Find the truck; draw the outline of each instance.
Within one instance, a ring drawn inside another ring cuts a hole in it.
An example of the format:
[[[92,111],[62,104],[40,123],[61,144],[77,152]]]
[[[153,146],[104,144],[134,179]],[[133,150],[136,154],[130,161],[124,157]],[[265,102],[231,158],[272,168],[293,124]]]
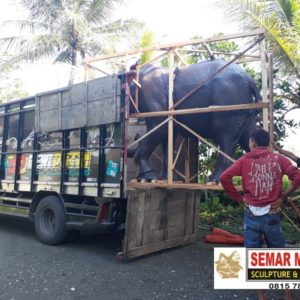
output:
[[[112,75],[98,78],[66,87],[38,94],[34,96],[0,105],[0,148],[1,154],[0,203],[0,214],[26,218],[33,222],[37,238],[44,244],[55,245],[63,243],[71,231],[103,233],[125,230],[122,255],[125,259],[135,257],[163,249],[191,242],[197,238],[198,193],[194,190],[179,190],[175,192],[171,189],[158,188],[146,189],[129,188],[128,181],[135,176],[133,159],[128,156],[127,145],[132,131],[128,113],[128,102],[126,98],[126,73],[119,75]]]

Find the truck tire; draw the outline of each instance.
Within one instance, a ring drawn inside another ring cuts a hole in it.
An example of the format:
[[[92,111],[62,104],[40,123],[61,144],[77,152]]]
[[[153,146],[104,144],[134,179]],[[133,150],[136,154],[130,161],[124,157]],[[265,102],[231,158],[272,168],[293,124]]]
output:
[[[64,207],[61,202],[57,197],[53,196],[47,196],[40,201],[36,210],[34,218],[34,225],[36,234],[39,240],[43,243],[49,245],[56,245],[63,242],[67,236],[67,232],[65,223],[65,212]]]

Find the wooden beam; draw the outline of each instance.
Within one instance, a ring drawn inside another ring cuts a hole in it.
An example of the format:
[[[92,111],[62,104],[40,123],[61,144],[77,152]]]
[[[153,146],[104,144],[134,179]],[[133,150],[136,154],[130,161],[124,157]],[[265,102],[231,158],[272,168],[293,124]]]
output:
[[[111,74],[103,70],[98,67],[96,67],[90,64],[86,64],[86,66],[97,71],[102,73],[108,76],[112,75]]]
[[[292,198],[288,198],[288,201],[296,215],[299,220],[300,220],[300,211],[299,209],[295,204]]]
[[[185,182],[186,178],[185,175],[181,173],[181,172],[176,169],[174,169],[175,173],[177,173]]]
[[[269,117],[269,130],[271,145],[271,147],[273,147],[272,145],[274,141],[274,125],[273,106],[273,97],[274,99],[273,92],[273,75],[274,77],[273,70],[273,54],[269,53],[268,56],[268,71],[269,91],[269,98],[268,96],[269,104],[269,109],[268,113]]]
[[[217,147],[211,143],[201,136],[184,124],[180,122],[175,119],[174,120],[175,124],[176,123],[195,136],[200,140],[212,148],[232,162],[235,162],[235,160],[228,155]]]
[[[145,138],[154,132],[161,127],[166,123],[168,122],[170,118],[168,118],[166,119],[162,122],[146,133],[138,139],[129,145],[128,144],[127,149],[131,148],[132,147],[137,144]]]
[[[203,53],[207,53],[207,51],[205,50],[186,49],[178,49],[177,51],[182,52],[186,52]],[[236,52],[234,53],[226,52],[216,51],[212,51],[213,54],[219,54],[227,56],[234,56],[240,54]],[[244,54],[243,57],[249,58],[253,58],[257,60],[261,59],[260,58],[260,56],[256,55],[250,55]]]
[[[285,211],[281,210],[281,212],[288,221],[293,225],[297,232],[300,232],[300,228],[296,225],[294,221],[289,217]]]
[[[190,184],[182,183],[175,183],[169,184],[166,182],[159,182],[161,181],[155,182],[138,182],[134,181],[136,182],[127,182],[128,189],[129,188],[143,189],[160,188],[167,188],[182,189],[203,190],[223,190],[223,189],[222,185],[211,185],[207,184],[189,183]],[[240,186],[234,186],[238,189],[236,190],[242,191],[242,187]]]
[[[127,95],[129,98],[137,113],[139,113],[139,111],[138,107],[137,107],[135,102],[130,94],[127,94]]]
[[[185,183],[188,183],[189,182],[190,174],[190,162],[189,155],[190,149],[189,144],[189,140],[188,136],[185,140],[186,144],[185,142],[185,158],[184,162],[185,172]]]
[[[136,65],[136,77],[137,78],[133,79],[133,83],[135,81],[137,82],[135,88],[135,107],[139,108],[139,88],[141,88],[141,85],[139,84],[139,80],[140,66],[139,61]]]
[[[168,182],[169,184],[173,183],[173,171],[172,167],[173,163],[173,150],[174,146],[173,137],[173,117],[169,115],[168,128],[168,167],[167,165],[168,171]],[[170,50],[169,55],[169,88],[168,101],[168,105],[169,111],[173,106],[173,93],[174,73],[174,52]]]
[[[267,71],[266,60],[265,41],[263,40],[261,41],[260,42],[261,61],[261,65],[262,83],[262,102],[267,103],[265,102],[268,102],[267,96],[268,98],[267,91]],[[268,124],[268,108],[264,108],[263,111],[263,128],[264,130],[269,131]]]
[[[210,59],[214,59],[214,54],[207,43],[204,43],[204,46],[209,54],[210,58]]]
[[[173,171],[175,167],[180,154],[185,140],[183,139],[185,138],[183,138],[178,149],[175,159],[173,163],[172,167]]]
[[[188,65],[184,58],[182,56],[178,51],[176,48],[174,51],[175,54],[183,65],[186,66]]]
[[[201,171],[198,171],[196,174],[189,178],[189,182],[193,180],[193,179],[201,174]]]
[[[155,61],[166,55],[169,51],[165,51],[165,52],[156,57],[145,63],[140,66],[143,67],[154,62]]]
[[[176,100],[176,103],[173,108],[177,107],[179,105],[188,99],[188,97],[189,97],[209,82],[216,76],[226,68],[240,58],[247,52],[251,49],[258,43],[262,42],[263,38],[264,40],[263,36],[258,37],[255,42],[249,46],[248,47],[233,58],[207,78],[207,79],[199,81],[194,88],[193,88],[188,92],[181,98],[178,100]]]
[[[132,55],[145,52],[163,50],[183,46],[199,44],[214,42],[218,41],[234,39],[247,37],[259,35],[264,35],[264,30],[260,30],[244,32],[235,34],[232,34],[215,37],[204,39],[196,39],[184,41],[182,42],[172,43],[156,46],[147,47],[143,48],[131,49],[130,50],[112,54],[110,55],[103,55],[97,56],[93,58],[88,58],[84,60],[84,63],[88,63],[98,61],[114,58],[124,56]]]
[[[182,115],[189,114],[208,113],[212,112],[229,111],[242,110],[251,109],[260,109],[268,107],[269,103],[265,103],[259,102],[260,103],[246,104],[233,105],[221,106],[212,106],[200,108],[196,108],[177,110],[169,111],[147,112],[146,113],[134,114],[129,117],[133,117],[144,118],[151,117],[157,117],[173,115]]]

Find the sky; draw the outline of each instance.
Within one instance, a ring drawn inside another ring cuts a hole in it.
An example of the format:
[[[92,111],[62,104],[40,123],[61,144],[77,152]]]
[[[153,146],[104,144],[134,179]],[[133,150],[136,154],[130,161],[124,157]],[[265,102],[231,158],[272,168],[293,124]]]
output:
[[[213,5],[214,0],[187,0],[183,1],[165,0],[125,0],[126,5],[116,10],[114,17],[116,19],[122,18],[125,19],[133,17],[146,23],[148,29],[155,34],[155,39],[161,43],[182,41],[190,39],[196,35],[206,37],[210,37],[219,32],[226,33],[235,33],[241,31],[233,24],[229,24],[224,18],[224,14]],[[41,64],[31,65],[21,69],[16,75],[20,77],[24,83],[24,87],[32,94],[39,92],[53,89],[67,85],[68,79],[68,69],[58,65],[54,66],[50,63],[45,63]],[[1,0],[0,9],[0,22],[9,19],[19,18],[24,14],[21,10],[17,10],[12,0]],[[286,139],[285,146],[290,150],[295,152],[300,156],[300,143],[298,142],[300,134],[300,128],[294,133],[290,133],[290,137]],[[289,117],[299,122],[300,113],[298,109],[288,114]],[[7,30],[0,29],[0,35],[9,35],[13,29]]]
[[[146,23],[148,29],[155,34],[155,39],[161,43],[176,42],[189,39],[196,35],[207,37],[220,32],[226,33],[230,33],[238,31],[234,27],[224,23],[222,12],[215,9],[212,5],[213,0],[185,0],[184,6],[181,1],[167,0],[125,0],[125,5],[118,8],[113,18],[117,19],[121,18],[125,19],[133,17]],[[69,69],[60,65],[53,66],[50,62],[46,63],[41,64],[31,65],[29,67],[25,67],[16,75],[21,77],[24,83],[24,87],[28,90],[30,94],[60,87],[69,84],[67,80]],[[13,4],[13,0],[1,0],[0,9],[0,21],[11,19],[20,18],[25,15],[23,11]],[[0,29],[0,35],[10,35],[14,28],[3,30]],[[47,80],[44,79],[46,73],[47,75]]]

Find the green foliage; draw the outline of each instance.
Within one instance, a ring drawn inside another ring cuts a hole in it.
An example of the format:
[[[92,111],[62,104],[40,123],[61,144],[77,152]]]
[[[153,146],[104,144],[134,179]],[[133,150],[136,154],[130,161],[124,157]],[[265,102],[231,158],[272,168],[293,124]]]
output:
[[[207,144],[201,143],[199,145],[199,170],[201,170],[201,174],[199,176],[199,183],[206,183],[208,180],[209,175],[211,174],[214,169],[218,154],[215,150],[211,149]]]
[[[150,31],[145,31],[142,35],[139,46],[142,48],[149,47],[153,45],[154,43],[154,33]],[[142,56],[141,55],[140,63],[143,64],[151,60],[151,52],[144,52]]]
[[[200,228],[207,229],[214,227],[219,227],[234,233],[243,234],[243,228],[244,206],[242,203],[239,204],[231,200],[227,195],[222,192],[210,191],[203,191],[200,201],[199,224]],[[284,234],[288,240],[299,240],[299,235],[290,221],[282,214],[281,222]],[[287,205],[284,210],[291,220],[300,227],[300,220],[296,216],[291,206]],[[283,181],[283,187],[285,191],[291,183],[285,175]],[[234,184],[241,184],[241,179],[234,176]],[[299,206],[300,202],[298,201],[297,205]]]
[[[253,30],[259,28],[264,28],[266,32],[266,44],[268,51],[274,54],[275,62],[275,66],[280,68],[280,73],[289,76],[295,74],[299,77],[300,65],[300,54],[299,50],[300,36],[300,23],[299,10],[300,4],[299,0],[219,0],[218,3],[223,9],[230,22],[238,22],[242,30]]]
[[[3,103],[12,100],[23,98],[28,96],[28,94],[24,89],[21,80],[14,75],[9,72],[2,72],[0,75],[0,103]],[[1,57],[8,57],[8,54],[6,54]]]
[[[10,50],[16,54],[1,64],[1,70],[23,62],[34,62],[43,59],[52,59],[56,62],[68,63],[74,66],[79,65],[85,58],[109,52],[113,50],[115,46],[124,43],[133,45],[137,39],[137,32],[141,27],[141,23],[136,22],[135,19],[111,21],[111,16],[116,6],[123,2],[119,0],[86,0],[64,1],[60,0],[56,1],[48,0],[19,0],[24,10],[28,10],[29,14],[28,19],[24,20],[15,20],[5,23],[8,25],[14,25],[20,28],[20,34],[15,36],[10,37],[0,38],[0,47],[6,50]]]
[[[221,192],[218,193],[211,191],[207,193],[205,198],[203,195],[200,204],[200,209],[199,218],[201,227],[214,227],[229,228],[235,232],[239,233],[242,229],[243,221],[243,205],[232,202],[226,195]]]
[[[287,188],[291,185],[291,182],[286,175],[283,177],[283,189],[284,191],[288,189]]]
[[[238,46],[235,42],[226,40],[224,41],[213,42],[208,45],[209,49],[214,52],[214,57],[217,58],[227,60],[233,59],[234,55],[225,55],[221,53],[236,53],[238,50]],[[185,55],[185,57],[186,61],[190,64],[196,63],[200,61],[207,60],[211,59],[210,55],[207,50],[207,49],[204,45],[200,44],[201,45],[192,45],[191,48],[191,52]],[[203,37],[197,36],[196,36],[192,38],[195,39],[200,39]],[[223,34],[219,33],[219,34],[215,36],[220,36]]]

